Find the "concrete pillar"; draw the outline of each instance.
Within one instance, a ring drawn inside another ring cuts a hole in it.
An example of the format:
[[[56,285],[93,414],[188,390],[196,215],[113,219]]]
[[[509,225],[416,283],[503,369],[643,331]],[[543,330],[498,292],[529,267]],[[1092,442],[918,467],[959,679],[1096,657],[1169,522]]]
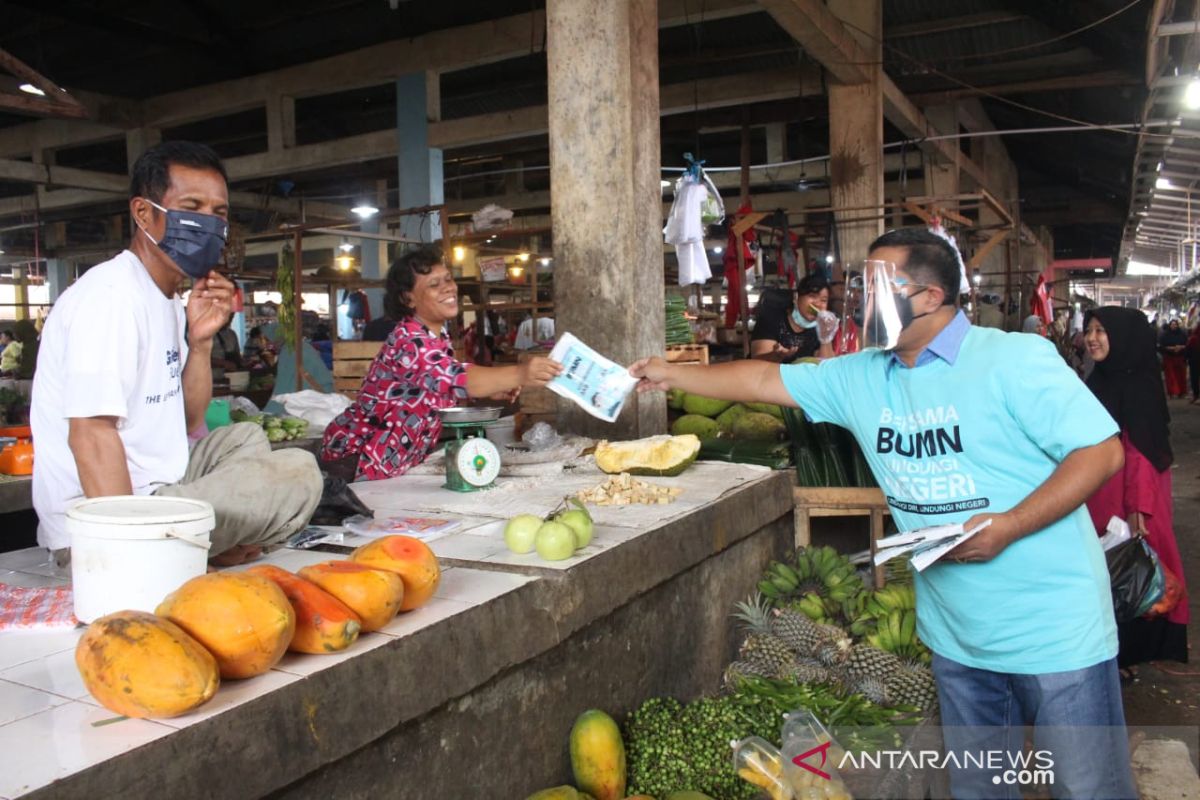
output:
[[[368,239],[351,239],[351,244],[358,244],[360,257],[360,271],[363,278],[384,279],[390,266],[387,250],[387,242]],[[364,290],[367,297],[372,319],[385,315],[383,303],[384,290],[379,288],[368,288]],[[374,205],[382,210],[388,208],[387,185],[386,178],[376,181]],[[378,233],[382,230],[377,216],[363,222],[360,227],[363,232]],[[339,331],[346,330],[345,323],[339,322]]]
[[[296,146],[295,99],[289,96],[272,95],[267,98],[266,107],[268,142],[268,151],[275,152]]]
[[[49,300],[51,304],[55,303],[64,291],[69,287],[73,272],[71,263],[64,259],[50,258],[45,261],[47,272],[47,279],[49,291]]]
[[[143,128],[130,129],[126,133],[127,166],[131,170],[134,163],[146,149],[162,141],[161,130],[154,128]]]
[[[927,154],[924,161],[925,184],[925,195],[941,197],[959,194],[959,174],[957,165],[938,160]],[[925,117],[934,127],[937,132],[943,134],[956,134],[959,128],[957,110],[955,104],[924,108]]]
[[[555,311],[557,333],[570,332],[622,365],[664,350],[664,284],[660,174],[657,0],[547,0],[551,213],[554,235]],[[665,397],[660,393],[630,396],[616,424],[603,423],[572,404],[559,403],[560,429],[623,440],[666,431]]]
[[[834,208],[855,209],[834,213],[838,226],[839,255],[841,262],[850,265],[867,256],[870,243],[883,231],[883,219],[849,221],[857,218],[881,216],[884,199],[883,146],[882,73],[882,0],[841,0],[828,6],[834,14],[854,26],[850,30],[876,67],[863,67],[871,76],[867,82],[855,85],[844,85],[832,80],[829,85],[831,202]],[[855,28],[871,33],[870,37],[864,36]]]
[[[767,162],[773,164],[782,162],[787,160],[786,123],[769,123],[766,127]]]
[[[12,266],[12,276],[14,283],[14,320],[23,320],[30,319],[27,272],[26,268],[19,266]]]
[[[431,119],[440,115],[438,95],[431,96],[430,87],[436,83],[426,72],[403,75],[396,81],[397,105],[398,173],[398,207],[402,209],[442,204],[444,200],[443,165],[442,149],[428,147],[428,124]],[[437,215],[413,215],[401,219],[400,235],[428,242],[438,241],[442,236]]]

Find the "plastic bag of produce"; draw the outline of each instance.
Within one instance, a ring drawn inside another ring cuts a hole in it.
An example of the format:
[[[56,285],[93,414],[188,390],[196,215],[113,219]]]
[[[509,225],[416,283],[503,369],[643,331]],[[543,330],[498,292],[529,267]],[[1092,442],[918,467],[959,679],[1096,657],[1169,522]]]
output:
[[[1115,616],[1118,623],[1128,621],[1144,615],[1162,598],[1165,587],[1165,580],[1162,569],[1155,554],[1143,537],[1137,536],[1107,551],[1106,556],[1111,582]]]
[[[307,420],[315,428],[322,430],[339,414],[349,406],[351,401],[343,395],[322,393],[310,390],[304,390],[296,393],[277,394],[271,399],[283,405],[288,414]]]

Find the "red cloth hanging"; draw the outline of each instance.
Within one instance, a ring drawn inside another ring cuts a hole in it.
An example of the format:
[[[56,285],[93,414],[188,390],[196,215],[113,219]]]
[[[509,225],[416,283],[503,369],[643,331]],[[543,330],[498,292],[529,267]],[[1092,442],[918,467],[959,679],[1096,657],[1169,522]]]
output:
[[[1039,316],[1048,327],[1053,321],[1051,305],[1044,276],[1039,276],[1037,282],[1035,290],[1030,299],[1031,306],[1030,313]]]
[[[753,212],[752,206],[748,202],[739,208],[730,221],[728,240],[723,257],[724,274],[728,285],[728,296],[725,311],[725,328],[734,329],[739,318],[742,281],[744,277],[738,267],[737,247],[742,246],[746,269],[752,269],[755,265],[755,258],[749,247],[749,243],[758,239],[752,226],[739,238],[733,232],[733,226],[737,220]]]

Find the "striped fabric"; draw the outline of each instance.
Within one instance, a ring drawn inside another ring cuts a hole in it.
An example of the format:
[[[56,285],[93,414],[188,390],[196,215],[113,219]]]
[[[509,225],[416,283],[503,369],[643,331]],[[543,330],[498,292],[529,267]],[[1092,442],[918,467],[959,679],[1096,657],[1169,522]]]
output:
[[[70,587],[23,588],[0,583],[0,631],[17,630],[45,630],[70,628],[80,624],[73,613],[73,595]]]

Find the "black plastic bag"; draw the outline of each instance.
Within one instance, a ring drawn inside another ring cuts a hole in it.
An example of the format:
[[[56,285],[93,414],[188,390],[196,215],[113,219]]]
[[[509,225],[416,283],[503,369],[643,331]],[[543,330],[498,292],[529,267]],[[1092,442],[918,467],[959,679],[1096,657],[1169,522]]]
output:
[[[342,478],[323,472],[324,485],[320,503],[314,512],[309,524],[314,525],[341,525],[344,518],[358,514],[373,518],[373,511],[366,507],[349,486]]]
[[[1112,548],[1105,553],[1111,582],[1115,616],[1118,623],[1128,622],[1145,614],[1161,596],[1164,584],[1157,559],[1142,536],[1137,536]]]

